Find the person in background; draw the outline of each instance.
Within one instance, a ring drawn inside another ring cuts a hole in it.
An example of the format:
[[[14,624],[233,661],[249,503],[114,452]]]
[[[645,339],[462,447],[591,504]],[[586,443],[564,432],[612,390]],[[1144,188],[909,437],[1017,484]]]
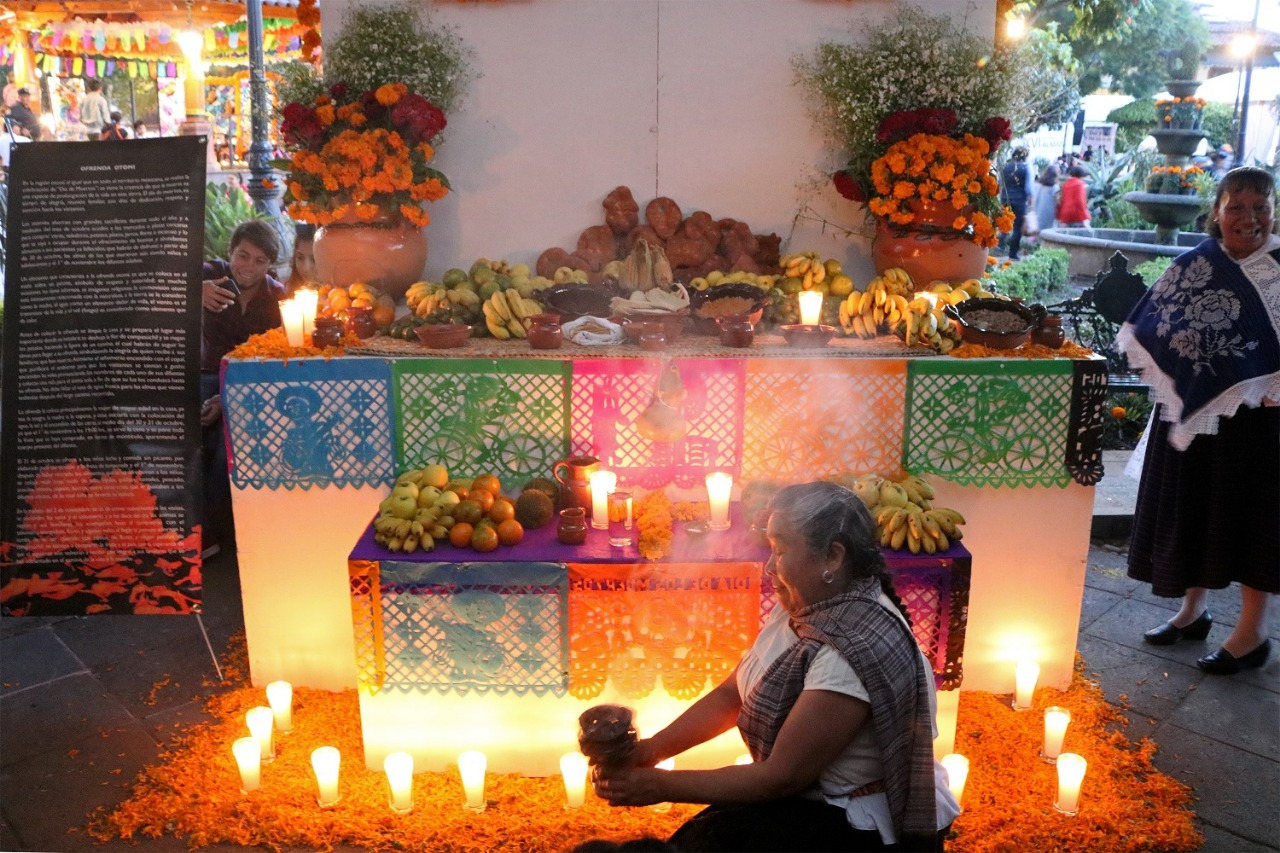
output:
[[[100,80],[90,78],[86,83],[86,94],[79,104],[80,123],[85,127],[88,139],[92,140],[98,138],[103,129],[111,123],[111,111],[106,99],[101,92],[102,84]]]
[[[635,745],[630,766],[594,768],[595,791],[612,805],[640,806],[664,802],[711,803],[677,830],[668,841],[678,850],[848,850],[941,850],[945,830],[960,811],[946,784],[946,773],[933,759],[935,700],[933,672],[920,651],[877,544],[874,522],[860,500],[848,489],[827,481],[787,486],[773,498],[767,532],[772,553],[763,571],[776,591],[778,604],[732,674],[662,730]],[[754,762],[708,770],[658,770],[653,765],[731,729],[735,723],[750,749]]]
[[[1084,162],[1091,162],[1093,158],[1094,152],[1092,145],[1087,145],[1081,157]]]
[[[133,138],[138,139],[151,137],[152,135],[148,126],[143,121],[139,121],[134,124],[133,133]]]
[[[1157,645],[1206,640],[1214,620],[1208,608],[1208,591],[1239,583],[1243,604],[1234,628],[1218,650],[1198,659],[1197,666],[1209,674],[1225,675],[1264,665],[1270,653],[1266,614],[1271,597],[1280,591],[1280,358],[1280,299],[1280,237],[1275,236],[1275,181],[1267,171],[1246,166],[1230,171],[1217,187],[1207,227],[1208,239],[1179,256],[1136,305],[1117,336],[1117,344],[1143,377],[1157,403],[1149,426],[1128,560],[1128,576],[1150,583],[1156,596],[1182,597],[1180,610],[1165,623],[1144,633],[1145,642]]]
[[[6,75],[6,82],[0,95],[3,100],[4,107],[11,108],[18,100],[18,87],[11,75]]]
[[[1034,190],[1033,207],[1035,211],[1040,229],[1053,227],[1056,217],[1056,194],[1060,173],[1057,165],[1051,162],[1047,165],[1042,173],[1038,176]]]
[[[298,223],[295,228],[295,239],[289,276],[286,282],[289,294],[301,288],[315,284],[315,263],[314,248],[315,226],[307,223]]]
[[[1087,187],[1084,178],[1088,173],[1084,166],[1078,164],[1070,167],[1067,179],[1063,182],[1056,215],[1057,222],[1066,227],[1088,227],[1090,219],[1087,202]]]
[[[8,117],[10,126],[33,141],[40,141],[42,130],[38,117],[30,108],[31,94],[30,90],[24,87],[17,90],[18,102],[10,108]]]
[[[1001,199],[1014,213],[1014,221],[1012,229],[1007,236],[1008,242],[1008,256],[1010,260],[1019,260],[1019,255],[1031,182],[1029,169],[1027,165],[1028,149],[1020,146],[1014,149],[1010,159],[1001,170]]]
[[[1221,180],[1229,171],[1227,155],[1220,150],[1213,150],[1209,156],[1210,166],[1206,170],[1211,176],[1217,180]]]
[[[281,326],[280,301],[286,297],[285,286],[268,274],[279,258],[281,246],[274,230],[266,221],[254,219],[240,224],[231,235],[227,260],[217,259],[205,262],[202,269],[201,412],[201,423],[204,429],[204,487],[205,499],[204,538],[206,550],[234,540],[234,526],[230,504],[230,488],[223,431],[219,376],[222,358],[230,351],[253,335]]]
[[[128,134],[120,124],[123,117],[121,112],[113,110],[110,114],[110,123],[104,127],[99,137],[100,140],[125,140],[129,138]]]

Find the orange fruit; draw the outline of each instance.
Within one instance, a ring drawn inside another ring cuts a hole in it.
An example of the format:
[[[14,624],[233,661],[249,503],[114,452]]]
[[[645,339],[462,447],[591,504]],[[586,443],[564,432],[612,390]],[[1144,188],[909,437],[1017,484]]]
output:
[[[464,522],[456,522],[449,532],[449,537],[450,543],[456,547],[466,547],[472,542],[474,529],[472,524]]]
[[[450,482],[446,488],[446,490],[455,492],[460,498],[465,499],[469,497],[470,492],[470,488],[467,484],[459,482]]]
[[[497,531],[490,527],[480,527],[475,529],[471,539],[471,547],[478,552],[489,552],[495,550],[499,544],[499,537]]]
[[[524,527],[512,517],[499,523],[497,530],[498,539],[501,544],[505,546],[513,546],[521,542],[524,536]]]
[[[471,525],[475,525],[484,516],[484,512],[479,503],[472,500],[468,499],[460,502],[454,506],[452,512],[455,522],[464,522]]]
[[[513,519],[515,515],[515,508],[513,503],[507,499],[499,497],[494,501],[488,512],[488,517],[496,522],[500,523],[509,519]]]
[[[487,513],[492,507],[496,498],[494,493],[482,488],[473,487],[469,496],[469,500],[476,502],[480,505],[482,512]]]
[[[489,491],[496,496],[501,494],[501,487],[500,482],[497,476],[492,474],[483,474],[476,477],[471,484],[471,489],[484,489]]]

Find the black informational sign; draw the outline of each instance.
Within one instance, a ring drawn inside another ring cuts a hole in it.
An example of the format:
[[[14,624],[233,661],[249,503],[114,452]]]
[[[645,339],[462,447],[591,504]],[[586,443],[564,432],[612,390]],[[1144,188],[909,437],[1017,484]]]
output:
[[[114,613],[189,613],[199,603],[201,588],[198,519],[200,492],[199,353],[206,141],[202,136],[144,140],[36,143],[14,147],[9,175],[8,265],[6,269],[0,455],[0,603],[6,615]]]

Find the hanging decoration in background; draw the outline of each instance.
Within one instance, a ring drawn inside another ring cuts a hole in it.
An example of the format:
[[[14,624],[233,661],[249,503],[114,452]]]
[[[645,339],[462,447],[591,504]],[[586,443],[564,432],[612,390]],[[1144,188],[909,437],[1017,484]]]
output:
[[[32,34],[32,49],[37,53],[70,59],[73,55],[98,54],[97,60],[118,59],[177,61],[180,52],[170,26],[153,22],[142,24],[89,22],[78,20],[52,23]],[[280,61],[298,58],[297,53],[305,45],[307,34],[315,32],[302,23],[291,19],[264,19],[263,48],[267,61]],[[203,57],[211,63],[247,61],[247,22],[240,22],[214,26],[204,30]],[[7,55],[9,39],[5,39],[0,61]]]
[[[319,32],[320,14],[317,4],[317,0],[298,0],[297,14],[298,22],[305,27],[301,37],[300,49],[304,60],[313,64],[318,64],[320,57],[321,37]]]

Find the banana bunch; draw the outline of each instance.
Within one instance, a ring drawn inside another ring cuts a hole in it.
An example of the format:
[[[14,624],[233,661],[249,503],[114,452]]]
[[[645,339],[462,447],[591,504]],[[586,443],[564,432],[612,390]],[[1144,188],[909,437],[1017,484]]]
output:
[[[959,526],[966,521],[959,512],[950,508],[933,506],[934,490],[928,482],[911,474],[897,481],[864,474],[855,481],[854,492],[868,509],[876,523],[880,546],[899,550],[906,548],[914,554],[932,554],[946,550],[963,536]]]
[[[913,286],[909,275],[900,268],[891,268],[870,281],[864,290],[851,292],[839,307],[839,322],[846,335],[867,338],[875,337],[889,323],[899,322],[908,299],[912,296]]]
[[[417,470],[407,471],[398,477],[390,495],[380,503],[378,515],[373,522],[375,542],[395,553],[429,552],[434,550],[436,540],[447,539],[454,520],[450,511],[460,500],[456,492],[444,491],[434,483],[441,482],[440,475],[448,482],[443,466],[433,465]]]
[[[528,318],[542,312],[542,306],[535,300],[521,296],[516,288],[494,292],[481,306],[487,329],[497,339],[506,340],[512,338],[524,339],[531,322]]]
[[[790,253],[781,257],[779,263],[782,268],[784,277],[795,277],[801,279],[801,289],[805,291],[812,290],[826,279],[828,270],[819,253],[812,251],[801,253]]]
[[[481,303],[481,298],[478,292],[468,284],[450,288],[442,283],[418,282],[410,286],[405,296],[408,306],[416,316],[426,317],[441,308],[449,309],[456,305],[465,308],[477,308]]]

